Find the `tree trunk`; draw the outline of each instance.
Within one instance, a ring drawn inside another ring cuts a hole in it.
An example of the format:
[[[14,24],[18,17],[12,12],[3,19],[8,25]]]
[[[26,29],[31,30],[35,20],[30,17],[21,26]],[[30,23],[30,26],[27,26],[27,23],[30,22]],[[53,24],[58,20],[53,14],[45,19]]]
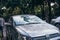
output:
[[[49,18],[49,24],[51,21],[52,16],[51,13],[51,4],[50,6],[51,1],[49,0],[48,0],[49,12],[49,16],[48,14]]]

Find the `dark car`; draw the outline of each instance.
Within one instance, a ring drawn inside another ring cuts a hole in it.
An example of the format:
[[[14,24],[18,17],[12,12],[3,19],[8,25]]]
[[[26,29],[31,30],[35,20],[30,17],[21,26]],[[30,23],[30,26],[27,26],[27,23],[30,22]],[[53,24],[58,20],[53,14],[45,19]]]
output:
[[[47,23],[38,17],[34,15],[18,15],[10,17],[9,22],[11,27],[8,27],[8,33],[10,34],[8,34],[10,37],[9,36],[10,40],[59,40],[60,38],[60,33],[58,28],[52,25]]]

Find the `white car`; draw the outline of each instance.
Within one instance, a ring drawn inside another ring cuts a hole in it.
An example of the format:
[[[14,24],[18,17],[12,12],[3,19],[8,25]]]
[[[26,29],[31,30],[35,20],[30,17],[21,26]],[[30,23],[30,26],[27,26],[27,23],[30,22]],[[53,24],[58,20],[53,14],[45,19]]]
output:
[[[51,23],[56,26],[60,29],[60,16],[54,19],[52,19]]]
[[[60,33],[58,28],[52,25],[47,23],[38,17],[34,15],[18,15],[10,17],[9,21],[11,25],[12,26],[8,28],[9,33],[12,33],[10,34],[12,39],[10,40],[60,40]],[[17,37],[16,38],[16,36],[17,36]]]

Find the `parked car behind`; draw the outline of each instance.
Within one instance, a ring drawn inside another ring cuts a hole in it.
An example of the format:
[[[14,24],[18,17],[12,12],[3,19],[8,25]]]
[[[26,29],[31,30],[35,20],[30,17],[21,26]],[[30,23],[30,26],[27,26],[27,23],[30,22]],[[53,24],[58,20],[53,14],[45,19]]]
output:
[[[46,23],[46,22],[39,18],[40,18],[34,15],[15,15],[15,16],[12,16],[9,18],[9,22],[11,27],[8,28],[8,31],[11,34],[9,35],[11,39],[10,40],[60,40],[60,32],[59,32],[59,29],[56,27],[50,24]],[[9,39],[8,39],[9,40]]]
[[[51,23],[60,29],[60,16],[54,19],[52,19]]]

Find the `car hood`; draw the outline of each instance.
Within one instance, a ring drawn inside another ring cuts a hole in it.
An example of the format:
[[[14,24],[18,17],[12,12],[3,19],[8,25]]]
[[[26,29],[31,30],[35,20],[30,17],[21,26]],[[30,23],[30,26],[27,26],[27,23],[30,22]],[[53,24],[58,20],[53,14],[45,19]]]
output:
[[[16,27],[16,28],[18,32],[23,34],[24,35],[30,36],[33,37],[41,36],[49,34],[58,33],[59,32],[57,28],[56,27],[49,24],[29,24],[29,25],[17,26]]]

